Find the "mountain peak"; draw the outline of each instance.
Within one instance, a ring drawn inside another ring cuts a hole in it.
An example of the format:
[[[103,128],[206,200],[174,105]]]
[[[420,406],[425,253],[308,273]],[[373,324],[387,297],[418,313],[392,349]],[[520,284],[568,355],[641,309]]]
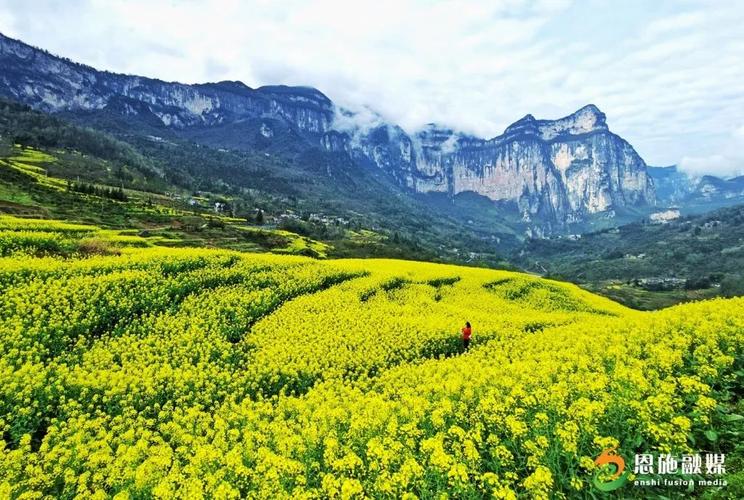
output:
[[[545,140],[551,140],[563,135],[580,135],[600,131],[607,131],[606,116],[595,104],[589,104],[567,116],[554,120],[536,119],[532,114],[528,114],[507,127],[504,132],[504,136],[512,137],[518,135],[538,136]]]
[[[276,96],[285,96],[291,99],[294,98],[299,98],[310,99],[325,103],[330,103],[330,99],[319,90],[313,87],[307,86],[270,85],[266,85],[258,88],[257,91],[262,93],[275,95]]]
[[[559,136],[568,135],[581,135],[594,132],[609,131],[606,121],[606,116],[595,104],[588,104],[575,112],[565,117],[556,120],[544,121],[540,121],[540,134],[544,140],[551,140]]]
[[[606,128],[606,116],[595,104],[588,104],[562,120],[569,119],[578,120],[582,120],[587,123],[592,122],[594,127],[602,127]]]
[[[214,89],[239,94],[248,94],[254,91],[248,86],[240,81],[235,81],[226,80],[214,83],[196,84],[194,87],[206,89]]]
[[[604,113],[595,105],[590,103],[584,106],[575,112],[574,114],[588,113],[592,113],[596,115],[599,115],[604,116]]]
[[[505,131],[505,135],[513,135],[517,134],[528,135],[536,135],[538,132],[537,124],[539,123],[532,114],[528,114],[507,127]]]
[[[250,87],[241,81],[224,80],[217,83],[217,85],[227,88],[230,88],[242,90],[252,90]]]

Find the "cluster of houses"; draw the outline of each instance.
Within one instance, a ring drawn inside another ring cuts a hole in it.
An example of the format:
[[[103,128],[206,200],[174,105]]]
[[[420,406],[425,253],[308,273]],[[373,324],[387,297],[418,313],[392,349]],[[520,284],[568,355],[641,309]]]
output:
[[[313,213],[301,215],[290,209],[287,209],[275,215],[264,214],[263,210],[257,207],[252,210],[256,214],[261,213],[262,224],[273,225],[277,225],[287,221],[299,220],[325,225],[344,226],[348,226],[352,223],[349,218],[321,213]],[[211,200],[204,194],[197,192],[190,196],[184,196],[178,193],[167,192],[164,194],[174,201],[184,202],[191,207],[212,211],[216,214],[227,214],[231,213],[232,208],[229,203],[222,201]]]
[[[229,204],[223,201],[213,201],[203,196],[198,191],[191,196],[185,197],[178,193],[165,192],[166,196],[175,201],[185,201],[190,207],[197,208],[201,208],[206,210],[210,210],[217,214],[223,214],[228,212],[232,209]]]
[[[658,291],[663,290],[670,290],[683,288],[687,280],[683,278],[665,277],[651,277],[649,278],[638,278],[631,281],[634,285],[647,290],[654,290]]]
[[[328,225],[340,225],[345,226],[349,225],[350,221],[343,217],[330,215],[319,213],[311,213],[307,216],[303,217],[299,215],[292,210],[286,210],[276,216],[276,218],[279,222],[291,220],[305,220],[310,222]]]

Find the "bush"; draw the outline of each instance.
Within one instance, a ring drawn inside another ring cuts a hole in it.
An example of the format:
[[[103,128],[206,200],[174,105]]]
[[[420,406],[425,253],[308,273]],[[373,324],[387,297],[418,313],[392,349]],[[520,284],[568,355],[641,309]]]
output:
[[[693,277],[687,279],[685,283],[685,289],[689,290],[708,289],[711,285],[711,281],[710,277]]]
[[[79,241],[78,250],[82,255],[118,255],[121,253],[119,249],[112,245],[111,242],[98,238],[90,238]]]
[[[734,275],[724,278],[721,282],[721,294],[726,297],[740,296],[744,294],[744,276],[738,275]]]

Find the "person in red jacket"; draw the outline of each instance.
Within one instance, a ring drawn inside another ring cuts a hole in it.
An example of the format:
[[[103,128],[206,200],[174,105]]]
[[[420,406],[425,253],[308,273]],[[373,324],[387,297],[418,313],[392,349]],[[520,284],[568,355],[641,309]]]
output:
[[[466,322],[465,326],[462,330],[463,347],[466,351],[469,347],[470,341],[472,333],[472,330],[470,322]]]

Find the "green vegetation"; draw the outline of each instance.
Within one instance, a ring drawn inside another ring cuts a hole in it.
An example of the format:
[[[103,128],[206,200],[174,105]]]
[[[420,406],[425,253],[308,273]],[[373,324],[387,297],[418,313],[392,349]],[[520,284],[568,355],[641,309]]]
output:
[[[94,254],[118,254],[121,247],[148,247],[155,241],[149,241],[126,230],[103,230],[94,226],[73,224],[57,221],[21,218],[0,215],[0,256],[84,256]]]
[[[0,99],[0,136],[5,144],[17,144],[37,149],[51,149],[65,151],[76,157],[76,162],[64,162],[64,168],[58,169],[50,164],[47,173],[52,176],[74,178],[80,176],[96,181],[104,181],[116,177],[119,182],[125,182],[128,186],[146,189],[159,189],[165,187],[161,174],[158,174],[153,163],[140,154],[131,146],[109,135],[90,128],[72,125],[63,120],[32,110],[27,106],[5,99]]]
[[[712,287],[692,290],[681,288],[669,290],[649,290],[637,285],[612,280],[596,283],[581,283],[581,286],[592,292],[599,294],[638,310],[656,310],[672,306],[679,303],[709,299],[721,295],[720,287]]]
[[[0,212],[23,216],[63,218],[113,228],[180,233],[195,226],[182,217],[200,217],[199,231],[171,235],[173,239],[190,240],[192,244],[252,250],[277,248],[262,247],[261,241],[268,239],[259,234],[233,230],[235,225],[216,221],[234,219],[260,226],[266,231],[282,229],[325,244],[325,249],[281,243],[281,248],[302,248],[302,253],[335,256],[370,256],[466,263],[487,266],[509,266],[495,249],[513,246],[517,240],[507,225],[495,228],[489,221],[499,218],[495,211],[482,214],[463,232],[465,209],[447,215],[435,198],[410,199],[383,172],[358,167],[340,154],[295,150],[290,156],[211,148],[174,137],[167,129],[141,124],[128,128],[106,120],[105,113],[85,118],[95,129],[77,126],[58,116],[54,117],[0,98],[0,157],[7,169],[0,168]],[[94,196],[71,196],[44,188],[58,188]],[[34,154],[49,156],[33,164],[25,160]],[[122,192],[130,203],[109,203],[116,200]],[[14,144],[26,146],[23,160]],[[361,241],[360,230],[376,236]],[[35,165],[39,170],[24,169],[21,164]],[[75,120],[81,117],[69,114],[66,119]]]
[[[0,244],[0,254],[5,255],[20,252],[38,254],[112,253],[123,244],[211,247],[258,251],[271,251],[320,257],[325,257],[332,247],[303,236],[283,230],[247,226],[246,221],[190,207],[187,203],[153,193],[60,179],[47,174],[48,168],[67,161],[32,148],[16,146],[5,150],[11,154],[0,160],[0,211],[25,217],[56,217],[83,222],[88,225],[62,225],[41,220],[2,217]],[[79,232],[70,232],[69,227],[85,228],[86,238]]]
[[[559,279],[572,281],[630,306],[642,309],[652,309],[669,306],[675,303],[715,296],[730,296],[744,295],[744,205],[716,210],[702,215],[688,216],[663,224],[636,223],[584,235],[579,238],[556,238],[548,240],[531,240],[525,243],[516,262],[522,268]]]

